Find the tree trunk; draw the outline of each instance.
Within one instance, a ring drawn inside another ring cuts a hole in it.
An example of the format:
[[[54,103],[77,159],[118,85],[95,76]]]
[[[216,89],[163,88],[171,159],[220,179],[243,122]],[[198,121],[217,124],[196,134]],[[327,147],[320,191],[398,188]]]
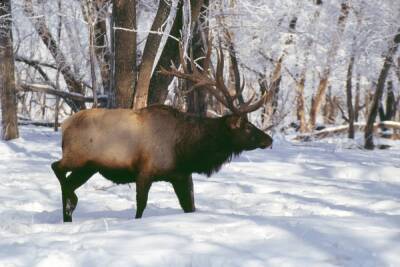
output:
[[[335,121],[337,116],[337,112],[338,100],[337,96],[333,96],[332,93],[332,87],[330,86],[328,86],[328,91],[326,95],[325,93],[325,102],[323,108],[323,114],[324,124],[335,124]]]
[[[91,107],[95,108],[98,106],[97,95],[97,81],[95,67],[95,58],[96,58],[94,45],[95,45],[94,25],[95,24],[90,23],[89,28],[89,53],[90,61],[91,75],[91,79],[93,98],[93,106]]]
[[[59,14],[58,16],[57,35],[57,42],[60,43],[61,39],[63,20],[62,15],[62,0],[58,0],[58,10]],[[54,119],[54,131],[56,132],[58,131],[59,121],[60,98],[61,97],[56,96],[55,106]],[[60,91],[60,71],[61,70],[57,69],[56,77],[56,81],[55,88]]]
[[[348,137],[352,139],[354,139],[354,120],[355,116],[354,115],[354,111],[352,101],[352,77],[354,62],[355,59],[353,55],[350,60],[347,73],[346,90],[347,105],[348,111],[349,126]]]
[[[151,78],[149,86],[148,99],[148,105],[157,103],[161,104],[165,102],[168,94],[168,87],[173,79],[173,77],[162,75],[157,72],[162,68],[170,68],[171,62],[176,66],[179,62],[179,44],[174,38],[168,37],[167,41],[164,47],[159,60],[157,64],[154,72]],[[181,30],[183,26],[183,5],[182,1],[179,1],[178,5],[175,19],[169,35],[179,38]]]
[[[108,46],[107,37],[107,16],[108,18],[107,7],[110,1],[106,0],[86,0],[86,7],[83,11],[85,15],[85,19],[88,23],[88,15],[89,8],[92,8],[90,12],[95,12],[94,17],[96,18],[94,24],[94,50],[97,61],[99,66],[102,83],[103,91],[108,94],[110,90],[110,51]],[[88,11],[84,10],[87,9]]]
[[[306,79],[307,70],[307,66],[309,59],[313,42],[313,38],[308,38],[306,45],[304,59],[304,67],[300,75],[300,80],[297,84],[297,118],[299,122],[299,130],[303,133],[309,131],[308,125],[306,121],[305,108],[305,104],[304,91]],[[313,3],[317,6],[312,19],[311,24],[314,28],[320,16],[320,9],[323,4],[321,0],[318,0]],[[293,19],[293,23],[297,23],[297,18],[295,22]]]
[[[83,13],[86,21],[88,25],[89,39],[89,56],[90,62],[91,82],[93,97],[93,104],[92,108],[96,108],[98,106],[97,95],[97,80],[95,68],[96,66],[96,54],[95,49],[96,51],[95,44],[96,44],[95,37],[96,39],[95,32],[95,28],[97,23],[98,17],[96,4],[91,0],[87,0],[81,4]],[[102,67],[99,65],[100,69]]]
[[[13,46],[12,27],[11,0],[2,0],[0,3],[0,25],[2,25],[0,28],[0,89],[1,99],[2,121],[2,127],[1,138],[4,140],[11,140],[19,137],[17,118],[17,110],[15,86],[14,65]]]
[[[387,84],[387,92],[386,105],[386,109],[385,120],[389,121],[393,119],[395,115],[396,111],[396,104],[395,97],[393,89],[393,82],[391,81],[390,80]]]
[[[360,74],[357,75],[356,88],[355,104],[355,108],[354,117],[355,122],[358,122],[359,118],[360,104]]]
[[[328,85],[328,78],[326,77],[322,79],[321,79],[318,87],[316,96],[312,98],[312,103],[310,111],[310,128],[313,129],[315,128],[317,117],[318,112],[319,114],[320,107],[322,103],[323,98],[326,94],[326,90]]]
[[[198,20],[194,23],[192,37],[190,45],[194,59],[198,59],[205,56],[205,51],[207,50],[207,46],[212,44],[204,43],[206,41],[202,37],[203,32],[207,40],[208,34],[208,30],[204,28],[204,24],[208,22],[205,19],[207,15],[203,13],[207,12],[208,0],[206,0],[203,7],[202,7],[200,12],[204,15],[199,16]],[[193,90],[188,94],[186,98],[187,106],[187,112],[201,116],[206,116],[207,110],[207,94],[205,90],[200,89],[198,90]],[[188,90],[191,87],[192,83],[188,81],[185,81]],[[197,60],[196,62],[203,68],[203,60]]]
[[[159,61],[158,62],[150,81],[148,101],[148,104],[164,103],[168,94],[168,87],[173,79],[173,77],[162,75],[161,76],[158,72],[162,67],[168,69],[172,63],[176,65],[179,64],[179,43],[173,38],[169,37],[164,47]],[[179,1],[177,9],[177,13],[171,30],[170,35],[177,37],[179,36],[182,29],[183,23],[183,5],[182,1]],[[203,0],[197,1],[191,1],[191,17],[192,21],[197,21],[200,13],[200,10],[203,4]]]
[[[397,51],[400,41],[400,27],[394,39],[394,43],[391,46],[384,60],[384,63],[380,74],[377,83],[373,101],[368,117],[367,123],[364,134],[365,142],[364,147],[371,150],[374,149],[373,134],[373,125],[376,119],[380,102],[382,97],[386,79],[389,73],[390,68],[393,63],[393,57]]]
[[[148,101],[148,96],[149,86],[153,68],[154,62],[162,39],[162,35],[153,33],[151,32],[158,32],[163,31],[162,27],[165,23],[170,13],[171,9],[171,3],[164,0],[160,0],[158,10],[152,25],[151,30],[147,38],[146,43],[143,54],[138,76],[138,80],[135,92],[134,108],[138,109],[142,108],[146,106]]]
[[[228,48],[230,61],[229,62],[229,69],[228,88],[237,95],[237,99],[239,104],[241,105],[245,102],[241,90],[241,79],[237,54],[234,41],[235,33],[227,27],[227,22],[230,23],[229,17],[238,17],[238,10],[235,6],[237,4],[235,0],[230,0],[229,8],[233,14],[226,18],[220,15],[219,22],[223,28],[225,35],[225,40],[227,44]],[[222,1],[220,5],[221,14],[224,14],[223,6]]]
[[[137,71],[136,64],[136,0],[113,0],[113,8],[112,12],[113,20],[113,39],[114,43],[113,47],[114,63],[114,75],[113,79],[114,83],[113,87],[115,91],[115,106],[121,108],[132,108],[132,103]]]
[[[299,123],[299,132],[304,133],[308,131],[308,129],[305,116],[305,102],[304,98],[305,78],[305,73],[303,73],[300,80],[297,85],[297,89],[296,104],[297,102],[296,109],[297,119]]]
[[[332,41],[332,45],[328,53],[327,62],[322,74],[316,94],[312,101],[312,106],[310,112],[310,126],[312,129],[315,128],[317,117],[318,114],[327,89],[328,82],[331,72],[331,66],[336,56],[337,52],[339,48],[341,37],[344,31],[346,22],[349,12],[349,6],[345,1],[341,5],[341,13],[338,19],[338,32],[336,38]]]

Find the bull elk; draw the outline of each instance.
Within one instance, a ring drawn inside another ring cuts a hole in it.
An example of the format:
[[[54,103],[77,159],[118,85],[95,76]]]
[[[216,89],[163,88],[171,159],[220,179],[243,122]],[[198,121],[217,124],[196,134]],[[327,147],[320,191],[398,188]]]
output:
[[[208,64],[211,52],[209,48],[203,70],[197,69],[191,60],[193,72],[189,73],[181,55],[183,71],[173,67],[168,71],[164,69],[160,72],[166,75],[171,75],[194,81],[194,88],[205,88],[234,113],[217,118],[203,118],[181,112],[171,107],[160,105],[152,106],[135,111],[127,109],[94,109],[80,111],[69,118],[62,124],[62,159],[53,163],[52,168],[61,185],[64,223],[72,221],[72,214],[78,201],[75,191],[97,172],[106,178],[117,184],[136,183],[136,199],[137,203],[136,218],[141,218],[146,205],[150,188],[154,181],[167,181],[171,183],[184,212],[194,212],[195,208],[191,175],[195,173],[210,175],[220,169],[223,164],[242,152],[271,146],[272,138],[249,122],[244,115],[259,108],[265,101],[268,95],[264,95],[254,103],[253,98],[239,107],[234,105],[235,96],[231,96],[223,80],[223,53],[219,50],[217,69],[214,80],[208,72]]]

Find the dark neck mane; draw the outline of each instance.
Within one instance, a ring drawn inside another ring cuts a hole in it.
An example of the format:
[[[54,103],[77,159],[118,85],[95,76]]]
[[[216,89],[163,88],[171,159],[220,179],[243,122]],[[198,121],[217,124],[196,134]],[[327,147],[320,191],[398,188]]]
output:
[[[230,161],[233,156],[240,154],[240,151],[234,151],[232,146],[230,133],[228,128],[226,127],[221,118],[212,119],[210,118],[199,118],[191,116],[187,116],[185,119],[185,123],[184,132],[181,133],[180,140],[177,140],[176,150],[177,168],[181,171],[188,173],[195,172],[205,174],[209,176],[213,173],[219,171],[223,164]]]

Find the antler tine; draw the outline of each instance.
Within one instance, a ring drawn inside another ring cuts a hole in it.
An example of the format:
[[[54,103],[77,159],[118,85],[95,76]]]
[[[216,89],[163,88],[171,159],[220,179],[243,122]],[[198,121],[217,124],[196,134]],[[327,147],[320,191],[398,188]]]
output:
[[[266,100],[266,95],[268,94],[264,94],[259,100],[252,104],[251,105],[246,103],[240,108],[240,112],[244,114],[253,112],[254,111],[261,107],[265,102]]]
[[[241,79],[243,79],[243,83],[241,85],[238,92],[237,91],[233,97],[231,97],[235,100],[238,99],[241,94],[242,94],[245,87],[246,83],[244,79],[244,77]]]
[[[215,84],[212,86],[207,86],[207,90],[220,102],[227,108],[231,110],[230,106],[231,106],[227,101],[225,97],[226,96],[222,96],[217,89],[214,88]]]
[[[267,92],[265,92],[257,101],[252,104],[249,103],[251,102],[248,102],[239,109],[241,113],[249,113],[254,111],[258,109],[267,102],[269,101],[272,96],[271,90]]]
[[[240,104],[238,108],[235,104],[235,100],[243,91],[246,85],[244,77],[239,89],[234,96],[231,95],[228,88],[225,83],[223,74],[224,68],[224,55],[221,42],[219,42],[217,53],[217,64],[215,72],[211,74],[209,70],[211,60],[212,46],[210,41],[207,48],[207,53],[203,63],[203,69],[198,69],[191,52],[190,54],[189,63],[185,60],[182,44],[179,48],[179,55],[182,68],[178,69],[176,66],[172,65],[170,71],[163,68],[158,72],[164,75],[173,76],[194,82],[187,93],[197,89],[205,89],[219,101],[223,105],[233,113],[238,115],[242,115],[256,110],[272,97],[273,90],[269,90],[262,95],[257,101],[253,102],[255,96],[255,92],[246,103]],[[189,67],[191,67],[191,72],[189,72]]]
[[[256,93],[255,95],[255,92],[253,92],[251,98],[250,96],[249,100],[244,103],[239,107],[242,109],[244,109],[248,107],[248,105],[249,107],[255,97]]]
[[[213,82],[208,79],[203,78],[201,77],[195,76],[191,74],[183,73],[175,68],[173,68],[170,70],[166,70],[165,68],[161,67],[159,73],[163,75],[173,76],[187,80],[188,80],[196,84],[201,83],[213,85]]]
[[[223,76],[224,64],[224,57],[222,47],[220,42],[219,44],[219,48],[217,52],[217,68],[215,77],[217,89],[221,92],[225,99],[227,104],[229,105],[225,106],[232,111],[234,113],[238,114],[240,113],[239,109],[235,107],[234,103],[234,99],[230,94],[228,89],[225,84]]]

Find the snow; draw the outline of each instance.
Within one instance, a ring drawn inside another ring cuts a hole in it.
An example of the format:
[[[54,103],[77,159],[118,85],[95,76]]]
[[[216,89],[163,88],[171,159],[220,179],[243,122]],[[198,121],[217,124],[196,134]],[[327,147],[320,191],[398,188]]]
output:
[[[148,205],[141,220],[135,220],[135,185],[114,185],[97,175],[77,191],[79,202],[73,217],[73,223],[62,224],[60,187],[50,168],[51,162],[60,158],[60,135],[44,127],[22,126],[20,139],[0,144],[0,266],[55,266],[59,267],[70,266],[247,266],[400,266],[400,144],[393,142],[390,150],[365,151],[353,147],[353,143],[329,139],[309,143],[293,142],[276,136],[273,149],[258,150],[243,154],[210,178],[194,175],[197,212],[188,214],[182,213],[171,186],[166,183],[154,184],[150,193]]]

